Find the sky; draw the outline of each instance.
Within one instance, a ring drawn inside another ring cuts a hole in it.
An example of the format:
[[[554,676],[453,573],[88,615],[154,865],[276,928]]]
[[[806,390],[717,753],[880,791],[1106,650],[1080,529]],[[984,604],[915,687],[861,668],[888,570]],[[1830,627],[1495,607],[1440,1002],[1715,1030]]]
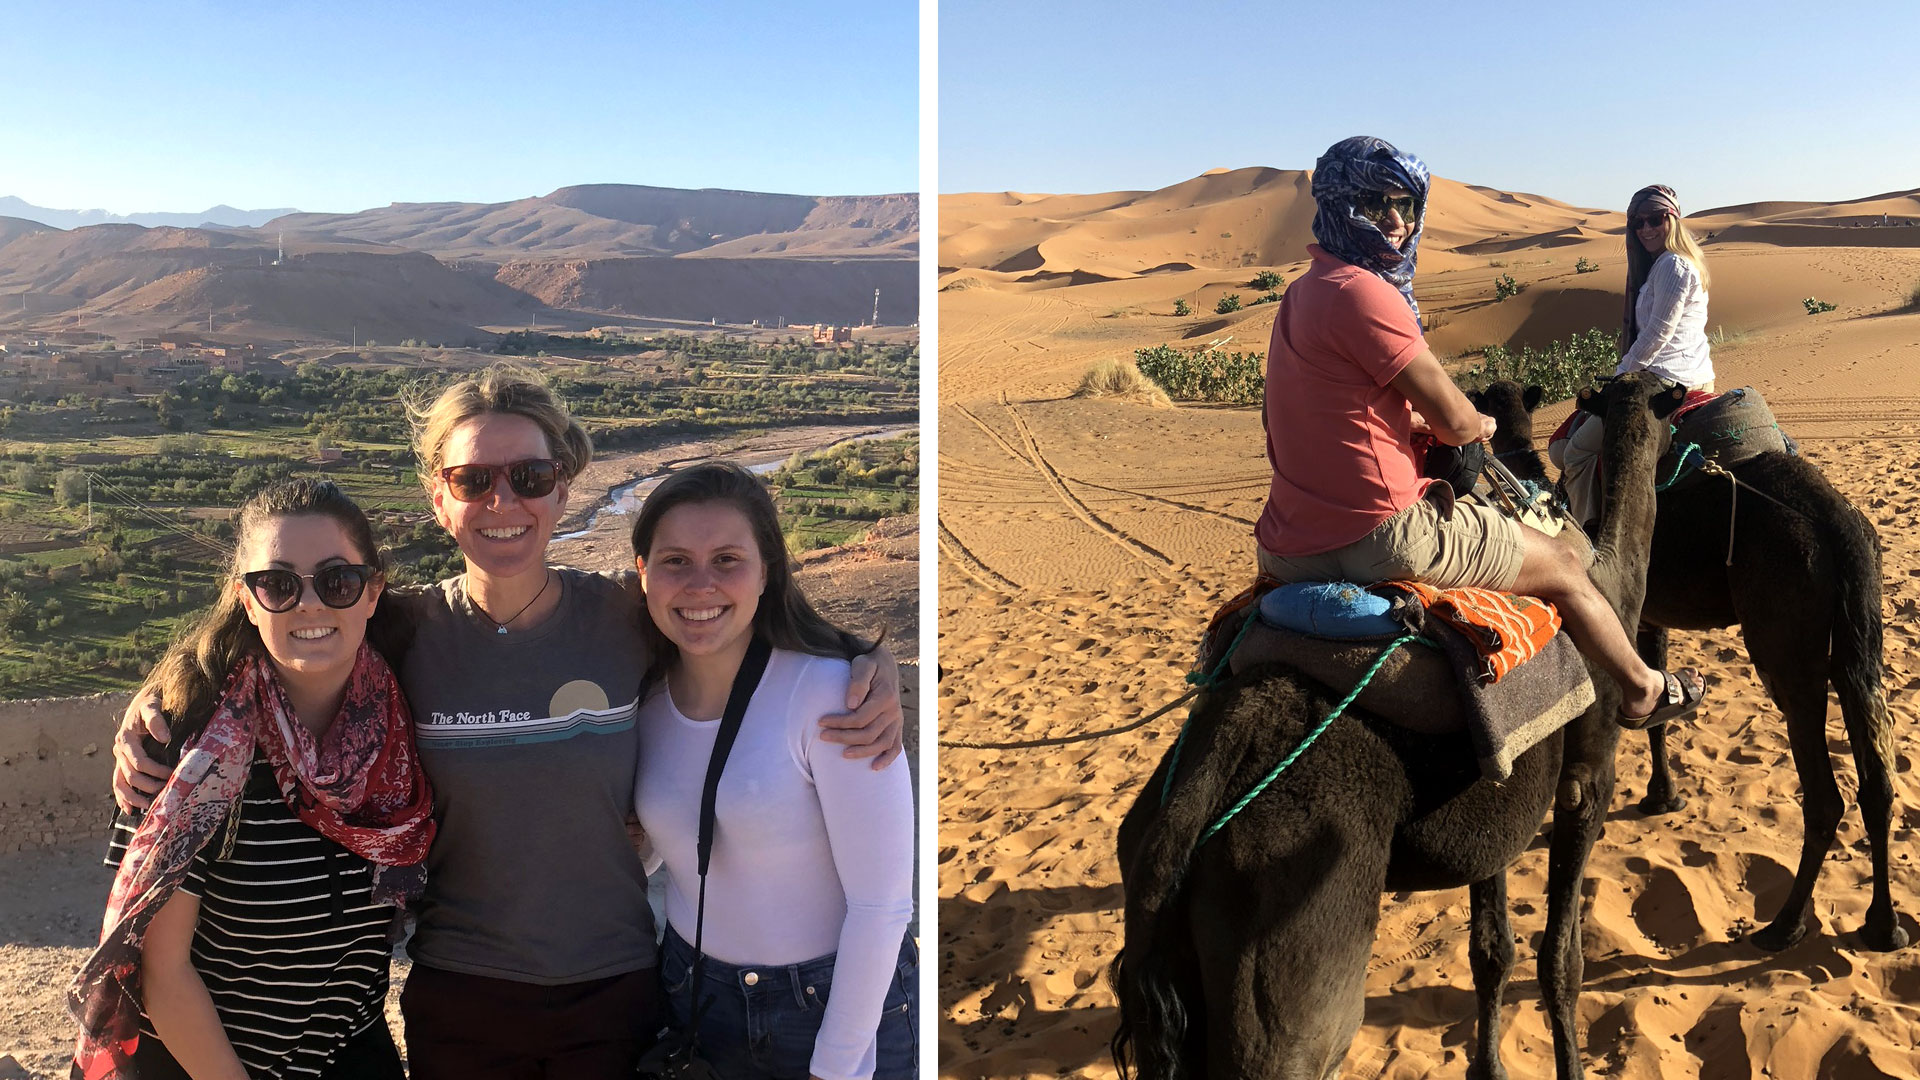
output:
[[[942,0],[939,7],[939,190],[1091,193],[1158,189],[1220,166],[1307,169],[1330,144],[1357,133],[1384,137],[1449,179],[1554,198],[1584,207],[1620,209],[1634,190],[1656,181],[1674,187],[1686,212],[1761,200],[1839,201],[1920,187],[1920,3],[1623,1],[1611,4],[1436,2],[1167,4],[1132,0]]]
[[[196,212],[217,205],[346,213],[399,201],[508,201],[582,183],[626,183],[823,195],[892,193],[918,190],[918,8],[914,0],[542,0],[337,0],[167,0],[0,0],[0,192],[49,209]]]

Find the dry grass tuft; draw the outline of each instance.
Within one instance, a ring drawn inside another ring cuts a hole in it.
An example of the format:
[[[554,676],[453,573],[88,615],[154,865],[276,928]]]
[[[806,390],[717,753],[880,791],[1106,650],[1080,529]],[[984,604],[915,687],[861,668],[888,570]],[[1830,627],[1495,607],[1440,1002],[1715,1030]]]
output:
[[[1142,375],[1133,362],[1124,360],[1109,360],[1097,364],[1086,373],[1073,396],[1087,398],[1116,398],[1159,408],[1168,408],[1172,406],[1171,400],[1165,391]]]

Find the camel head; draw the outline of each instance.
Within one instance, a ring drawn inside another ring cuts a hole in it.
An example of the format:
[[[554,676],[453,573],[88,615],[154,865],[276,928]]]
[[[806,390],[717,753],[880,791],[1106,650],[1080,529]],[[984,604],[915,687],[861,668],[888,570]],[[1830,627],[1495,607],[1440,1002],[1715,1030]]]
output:
[[[1543,392],[1539,386],[1523,386],[1511,380],[1497,380],[1481,390],[1469,392],[1467,396],[1478,411],[1494,418],[1497,431],[1490,442],[1494,456],[1522,479],[1542,481],[1546,480],[1546,468],[1534,446],[1532,413],[1540,404]]]

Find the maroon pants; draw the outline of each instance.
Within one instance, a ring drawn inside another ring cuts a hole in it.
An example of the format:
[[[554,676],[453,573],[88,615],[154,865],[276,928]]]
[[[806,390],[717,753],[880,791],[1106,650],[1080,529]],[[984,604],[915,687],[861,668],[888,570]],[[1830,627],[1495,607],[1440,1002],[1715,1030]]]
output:
[[[661,1028],[664,1016],[656,969],[649,968],[600,980],[549,986],[443,971],[415,964],[400,996],[411,1080],[631,1080],[639,1058]]]

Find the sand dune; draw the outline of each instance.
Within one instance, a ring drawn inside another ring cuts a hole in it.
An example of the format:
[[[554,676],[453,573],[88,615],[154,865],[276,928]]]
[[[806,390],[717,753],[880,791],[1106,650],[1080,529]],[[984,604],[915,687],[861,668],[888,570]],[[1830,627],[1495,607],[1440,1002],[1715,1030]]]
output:
[[[1214,200],[1196,208],[1157,206],[1129,238],[1119,223],[1155,193],[1093,196],[961,195],[942,199],[940,718],[942,740],[1003,741],[1096,732],[1143,716],[1177,696],[1204,620],[1252,575],[1252,527],[1269,480],[1258,413],[1246,408],[1167,408],[1068,397],[1093,364],[1138,347],[1228,339],[1227,348],[1264,351],[1276,305],[1211,315],[1214,300],[1272,267],[1292,279],[1304,252],[1272,249],[1267,262],[1209,261],[1193,249],[1200,215],[1273,221],[1301,174],[1254,169],[1191,187]],[[1581,1039],[1591,1074],[1649,1080],[1667,1077],[1920,1077],[1920,946],[1889,955],[1861,951],[1854,933],[1868,901],[1864,829],[1850,810],[1814,896],[1820,926],[1777,957],[1746,945],[1741,936],[1772,915],[1790,880],[1799,845],[1798,783],[1779,714],[1757,681],[1737,632],[1675,633],[1673,662],[1701,666],[1712,687],[1707,713],[1670,744],[1691,805],[1671,818],[1645,819],[1635,808],[1649,764],[1643,738],[1622,742],[1619,790],[1591,867]],[[942,748],[939,861],[943,1075],[971,1077],[1111,1076],[1105,1049],[1116,1015],[1104,970],[1120,943],[1114,828],[1176,732],[1178,715],[1121,734],[1036,750]],[[1920,252],[1864,238],[1903,229],[1816,227],[1824,244],[1730,240],[1733,223],[1819,215],[1812,204],[1756,204],[1750,217],[1722,218],[1709,257],[1721,384],[1760,386],[1809,455],[1877,525],[1884,549],[1887,687],[1896,720],[1895,904],[1920,939],[1920,872],[1911,846],[1920,823],[1920,511],[1909,477],[1920,436]],[[1442,354],[1618,324],[1624,257],[1619,213],[1443,181],[1436,185],[1417,294]],[[1363,1024],[1344,1073],[1374,1080],[1464,1075],[1474,1007],[1466,958],[1466,890],[1384,896]],[[1539,1074],[1551,1054],[1533,951],[1544,924],[1544,849],[1529,851],[1511,873],[1519,963],[1505,1009],[1504,1064],[1517,1076]],[[1855,789],[1843,731],[1834,708],[1828,728],[1843,793]],[[1017,274],[991,268],[1009,254],[1038,247],[1041,263]],[[1529,287],[1516,298],[1492,301],[1492,278],[1506,273]],[[1131,276],[1069,285],[1065,276],[1107,265]],[[1800,300],[1815,295],[1839,310],[1807,317]],[[1123,261],[1096,238],[1119,234]]]

